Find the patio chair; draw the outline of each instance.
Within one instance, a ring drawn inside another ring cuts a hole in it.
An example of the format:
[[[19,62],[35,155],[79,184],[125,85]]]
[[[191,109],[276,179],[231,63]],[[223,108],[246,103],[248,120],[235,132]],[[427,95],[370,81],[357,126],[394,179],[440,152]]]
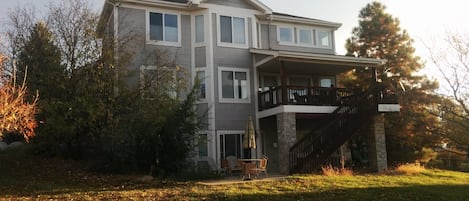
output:
[[[259,165],[258,167],[253,169],[256,173],[258,178],[260,172],[264,172],[266,178],[267,176],[268,178],[267,167],[267,163],[268,159],[267,158],[263,158],[259,160]]]
[[[229,156],[225,158],[227,159],[226,160],[228,165],[228,174],[229,172],[231,176],[233,172],[241,172],[242,170],[242,166],[238,160],[235,156]]]

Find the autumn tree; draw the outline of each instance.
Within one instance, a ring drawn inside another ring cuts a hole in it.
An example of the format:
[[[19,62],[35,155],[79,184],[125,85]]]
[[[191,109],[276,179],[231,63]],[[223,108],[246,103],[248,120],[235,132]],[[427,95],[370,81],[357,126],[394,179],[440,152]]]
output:
[[[27,142],[30,138],[34,136],[37,125],[35,117],[37,110],[36,104],[38,96],[37,95],[30,101],[26,101],[27,89],[24,80],[18,87],[15,83],[16,79],[5,75],[4,66],[6,59],[5,55],[0,54],[0,140],[6,132],[18,133],[22,135]]]
[[[392,162],[411,162],[419,157],[422,147],[429,146],[433,146],[440,139],[436,132],[438,120],[429,113],[427,109],[435,105],[438,99],[433,94],[434,90],[438,87],[437,83],[429,80],[423,76],[416,75],[416,72],[421,69],[423,65],[419,57],[414,55],[415,50],[412,45],[413,41],[410,37],[408,33],[400,28],[399,20],[386,12],[386,7],[382,4],[377,2],[373,2],[366,5],[359,13],[359,26],[354,28],[352,32],[352,36],[346,41],[347,54],[350,56],[381,59],[386,63],[376,68],[376,77],[378,81],[383,83],[386,87],[398,95],[398,99],[399,103],[402,107],[400,113],[390,114],[386,114],[386,131],[388,155],[388,159]],[[359,71],[354,71],[345,76],[349,78],[343,84],[365,86],[371,82],[372,77],[370,72],[363,73]]]

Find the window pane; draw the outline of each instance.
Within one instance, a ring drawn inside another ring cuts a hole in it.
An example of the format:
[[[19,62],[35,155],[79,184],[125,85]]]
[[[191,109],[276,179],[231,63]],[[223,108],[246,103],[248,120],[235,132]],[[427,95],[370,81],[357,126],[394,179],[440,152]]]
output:
[[[248,96],[247,91],[248,84],[247,81],[247,77],[246,72],[236,72],[235,75],[236,90],[235,91],[237,96],[236,97],[236,98],[241,99],[247,99]]]
[[[233,17],[233,37],[234,43],[245,44],[246,39],[245,38],[245,22],[244,18],[241,18]]]
[[[205,75],[205,71],[197,71],[197,75],[196,76],[199,81],[200,81],[200,85],[199,98],[204,99],[206,98],[206,92]]]
[[[178,42],[178,15],[166,14],[164,16],[164,21],[165,41],[172,42]]]
[[[318,34],[318,45],[321,46],[330,46],[330,43],[329,32],[323,32],[319,31],[317,32]]]
[[[331,87],[333,83],[332,84],[332,79],[326,78],[324,78],[320,80],[320,87]]]
[[[220,16],[220,40],[221,42],[232,43],[232,26],[231,17],[225,16]]]
[[[150,40],[158,40],[162,41],[163,39],[163,18],[161,13],[149,13],[150,17]]]
[[[198,149],[198,153],[199,157],[204,157],[208,156],[208,146],[207,139],[208,141],[207,134],[199,134]]]
[[[312,44],[311,30],[299,30],[299,43],[306,44]]]
[[[292,30],[291,28],[287,28],[281,27],[280,29],[279,27],[280,41],[283,42],[293,42]]]
[[[199,16],[195,16],[195,26],[196,42],[204,42],[204,16],[202,15],[197,15]]]
[[[225,98],[234,98],[234,87],[233,72],[229,71],[222,71],[222,97]]]

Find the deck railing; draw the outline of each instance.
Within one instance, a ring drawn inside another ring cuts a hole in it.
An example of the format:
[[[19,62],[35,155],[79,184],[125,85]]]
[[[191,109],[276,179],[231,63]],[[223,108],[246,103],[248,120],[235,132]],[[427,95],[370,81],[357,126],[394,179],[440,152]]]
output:
[[[354,94],[351,89],[339,88],[313,87],[291,86],[282,87],[281,85],[277,87],[272,87],[265,91],[258,93],[259,101],[259,109],[260,111],[271,108],[281,105],[308,105],[325,106],[327,105],[332,106],[336,106],[340,105],[344,102]]]

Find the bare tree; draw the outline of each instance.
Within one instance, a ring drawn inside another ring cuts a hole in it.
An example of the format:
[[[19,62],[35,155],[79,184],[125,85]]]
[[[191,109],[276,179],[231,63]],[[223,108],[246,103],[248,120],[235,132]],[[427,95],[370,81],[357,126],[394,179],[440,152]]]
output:
[[[436,47],[427,47],[430,53],[430,60],[435,65],[439,72],[441,77],[444,81],[442,91],[443,89],[442,100],[439,107],[434,110],[434,114],[438,115],[442,120],[444,126],[443,130],[446,130],[446,136],[457,142],[459,144],[469,144],[469,135],[467,134],[469,130],[469,33],[447,33],[443,44],[441,44]]]

